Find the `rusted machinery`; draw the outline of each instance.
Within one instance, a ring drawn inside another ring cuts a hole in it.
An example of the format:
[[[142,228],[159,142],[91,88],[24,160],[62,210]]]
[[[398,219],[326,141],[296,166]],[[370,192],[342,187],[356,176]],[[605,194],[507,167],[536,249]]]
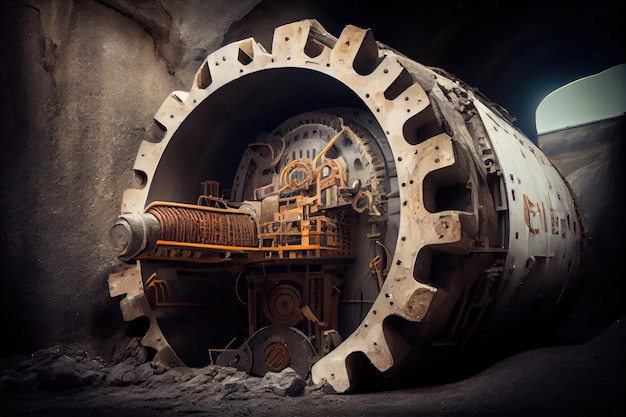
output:
[[[374,40],[371,31],[348,25],[337,39],[312,19],[276,28],[270,53],[251,38],[230,44],[209,55],[198,71],[189,92],[173,91],[156,114],[154,133],[141,144],[134,167],[139,186],[124,192],[121,214],[110,231],[122,259],[137,265],[109,278],[111,296],[125,295],[120,304],[125,320],[145,323],[143,344],[154,353],[153,360],[169,364],[202,365],[214,360],[259,375],[291,366],[317,383],[327,382],[339,392],[349,391],[372,372],[390,381],[461,351],[469,342],[494,340],[514,330],[552,320],[572,299],[582,277],[587,240],[584,219],[569,186],[541,151],[516,128],[506,112],[443,70],[423,66]]]

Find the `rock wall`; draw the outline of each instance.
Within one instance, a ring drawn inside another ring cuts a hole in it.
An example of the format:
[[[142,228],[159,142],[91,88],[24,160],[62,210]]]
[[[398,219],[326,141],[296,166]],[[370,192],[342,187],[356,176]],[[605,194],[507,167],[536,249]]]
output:
[[[623,30],[618,20],[624,6],[612,1],[599,2],[588,9],[560,10],[550,6],[529,5],[512,9],[500,3],[442,2],[417,8],[411,4],[369,5],[358,2],[255,0],[176,1],[84,0],[11,0],[0,3],[2,60],[0,76],[4,83],[0,91],[2,127],[0,134],[0,248],[0,324],[3,330],[0,355],[29,351],[59,343],[78,343],[109,356],[126,335],[116,300],[109,298],[107,283],[109,273],[121,266],[107,238],[111,221],[117,216],[123,190],[133,183],[132,167],[136,152],[161,102],[172,90],[187,90],[195,71],[206,55],[226,42],[254,35],[268,49],[273,27],[304,18],[316,18],[336,36],[347,23],[372,28],[377,39],[427,65],[443,67],[478,88],[517,116],[522,115],[529,137],[533,134],[528,115],[547,92],[576,78],[624,61]],[[527,102],[520,97],[525,87],[542,85]],[[604,23],[601,28],[583,24],[591,17]],[[552,74],[552,84],[544,82]]]
[[[1,6],[3,18],[2,48],[4,52],[2,102],[3,121],[1,167],[2,269],[1,298],[3,338],[2,353],[23,352],[54,343],[83,343],[109,351],[113,350],[122,322],[117,302],[109,297],[107,283],[108,274],[120,265],[107,237],[111,222],[119,213],[122,192],[132,184],[132,168],[137,149],[161,102],[172,90],[185,89],[207,50],[217,48],[230,23],[249,12],[255,2],[173,2],[105,2],[64,0],[26,3],[12,1]],[[182,37],[186,30],[193,35]]]

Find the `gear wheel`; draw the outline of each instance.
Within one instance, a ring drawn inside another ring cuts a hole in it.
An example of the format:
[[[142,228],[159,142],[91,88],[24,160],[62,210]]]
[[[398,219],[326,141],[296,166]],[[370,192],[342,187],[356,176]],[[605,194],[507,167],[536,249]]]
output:
[[[428,68],[375,41],[371,31],[348,25],[337,39],[314,20],[304,20],[276,28],[270,53],[251,38],[232,43],[210,54],[199,69],[189,92],[174,91],[164,102],[154,117],[160,133],[142,143],[133,168],[142,187],[126,190],[122,200],[122,216],[140,215],[152,201],[194,202],[197,197],[196,183],[207,177],[233,184],[234,200],[243,201],[253,189],[267,182],[232,150],[255,142],[259,133],[280,125],[285,128],[312,112],[320,117],[321,109],[344,109],[329,113],[357,121],[365,137],[350,160],[352,172],[369,158],[374,170],[384,168],[387,228],[380,240],[386,249],[387,265],[381,269],[374,260],[364,272],[384,277],[373,290],[352,276],[363,275],[363,267],[347,270],[342,295],[345,315],[353,314],[352,302],[364,309],[342,343],[312,366],[313,382],[330,384],[338,392],[350,391],[360,384],[359,376],[377,372],[392,380],[420,370],[429,360],[463,348],[470,340],[496,338],[505,329],[531,317],[544,318],[564,302],[581,277],[586,243],[584,221],[567,184],[537,147],[512,125],[507,113],[444,71]],[[141,343],[156,350],[155,360],[170,364],[182,363],[163,335],[144,293],[145,283],[155,270],[154,261],[138,259],[136,269],[109,277],[111,296],[127,295],[120,303],[126,321],[148,316],[150,327]],[[285,151],[307,150],[293,141],[274,141],[274,133],[258,148],[257,156],[272,148],[273,164],[288,164]],[[358,210],[372,197],[359,196]],[[538,310],[534,302],[539,294],[544,302]],[[246,185],[250,178],[261,183]],[[118,225],[116,231],[132,230]],[[275,346],[269,351],[283,352]]]

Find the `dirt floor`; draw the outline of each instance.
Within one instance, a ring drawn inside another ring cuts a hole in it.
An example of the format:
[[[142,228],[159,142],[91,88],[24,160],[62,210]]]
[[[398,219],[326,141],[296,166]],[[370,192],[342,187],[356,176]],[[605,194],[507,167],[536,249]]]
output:
[[[527,351],[505,359],[466,379],[434,386],[415,387],[383,392],[337,395],[327,387],[314,386],[293,373],[268,374],[263,378],[249,376],[232,368],[217,367],[164,369],[153,363],[143,362],[140,354],[133,353],[136,342],[130,341],[127,360],[113,365],[106,365],[101,358],[91,358],[79,351],[60,347],[39,351],[31,355],[3,359],[0,375],[0,416],[163,416],[167,415],[238,416],[417,416],[626,416],[626,317],[622,317],[589,342],[577,345],[555,346]]]

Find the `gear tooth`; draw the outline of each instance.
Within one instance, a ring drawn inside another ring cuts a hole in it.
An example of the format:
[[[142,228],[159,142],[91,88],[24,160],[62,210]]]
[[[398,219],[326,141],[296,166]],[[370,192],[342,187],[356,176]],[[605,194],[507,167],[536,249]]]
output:
[[[125,321],[129,322],[137,319],[141,317],[146,317],[150,324],[148,330],[142,339],[141,343],[143,346],[152,348],[156,350],[155,358],[153,360],[167,366],[176,365],[183,365],[183,363],[174,352],[162,333],[151,310],[148,302],[143,291],[143,283],[139,269],[135,266],[109,275],[108,281],[110,296],[113,297],[126,294],[120,302],[120,310]]]
[[[190,92],[195,100],[187,104],[193,106],[197,105],[201,101],[211,92],[225,84],[239,77],[263,68],[270,62],[272,58],[261,44],[257,43],[253,38],[249,38],[226,45],[208,56],[195,74],[195,79]]]
[[[121,212],[122,214],[139,213],[143,212],[146,197],[147,193],[147,187],[140,189],[126,189],[123,194]]]
[[[436,288],[418,282],[413,279],[413,267],[415,260],[411,263],[407,262],[407,267],[400,266],[396,264],[389,273],[391,276],[392,272],[396,278],[386,281],[381,290],[381,294],[372,307],[376,314],[369,314],[365,319],[375,323],[382,323],[389,315],[399,316],[407,320],[417,322],[421,321],[424,317],[437,290]]]
[[[405,70],[404,66],[402,66],[394,56],[385,56],[379,64],[369,76],[373,79],[376,79],[381,86],[379,93],[388,100],[391,101],[384,96],[384,92],[402,75]]]
[[[378,91],[378,97],[386,103],[386,107],[392,111],[389,112],[397,112],[407,119],[421,112],[428,107],[430,101],[423,87],[414,79],[412,74],[394,57],[385,57],[383,61],[369,77],[380,80],[381,86],[386,86]]]
[[[360,75],[366,75],[370,74],[376,69],[380,62],[379,50],[371,30],[359,28],[348,24],[344,29],[338,39],[331,53],[331,65],[341,68],[347,67]]]
[[[132,293],[128,293],[125,298],[120,301],[120,308],[125,321],[131,321],[143,316],[150,316],[152,315],[146,299],[142,294]]]
[[[429,216],[428,223],[432,224],[432,228],[426,228],[432,233],[426,240],[433,244],[440,244],[453,243],[459,241],[461,238],[461,222],[458,213],[446,213],[444,214],[433,214]]]
[[[314,384],[321,385],[325,383],[331,385],[336,392],[340,393],[344,393],[350,390],[351,386],[349,378],[348,371],[346,364],[346,360],[344,355],[334,354],[342,345],[337,348],[324,357],[324,361],[315,363],[312,368],[311,375]]]
[[[308,23],[310,30],[310,35],[314,37],[319,40],[324,40],[324,39],[333,43],[337,41],[337,38],[329,33],[321,24],[318,20],[314,19],[307,19],[303,21]]]
[[[209,66],[208,59],[207,57],[196,72],[193,85],[191,91],[195,89],[205,90],[211,86],[213,82],[211,71]]]
[[[170,93],[166,98],[153,118],[162,125],[169,132],[176,130],[184,118],[185,108],[184,104],[174,95]]]
[[[434,287],[417,282],[413,278],[413,267],[415,260],[414,258],[412,262],[406,262],[407,266],[399,265],[397,263],[392,266],[389,275],[394,277],[394,279],[388,279],[383,286],[379,296],[361,325],[366,322],[375,324],[384,322],[386,318],[392,315],[401,317],[409,321],[418,322],[422,320],[429,309],[432,299],[438,290]],[[415,258],[415,254],[408,254],[412,257]]]
[[[429,308],[433,298],[436,292],[435,288],[412,281],[413,283],[417,284],[415,290],[411,291],[405,291],[404,294],[409,296],[400,303],[402,307],[402,316],[408,320],[418,322],[424,318]]]
[[[188,97],[189,96],[189,92],[185,91],[177,90],[170,93],[170,96],[180,103],[184,103]]]
[[[424,88],[417,82],[413,82],[404,92],[394,99],[394,101],[401,103],[405,105],[411,106],[412,110],[411,115],[418,113],[422,111],[427,108],[430,103],[428,96]],[[408,97],[408,100],[405,98]]]
[[[260,43],[256,42],[254,38],[248,38],[237,43],[238,48],[237,59],[240,65],[238,70],[239,76],[262,68],[271,62],[271,56]]]
[[[135,266],[131,268],[127,268],[121,271],[109,275],[108,282],[110,296],[113,297],[119,296],[127,293],[137,286],[137,279],[139,284],[141,284],[141,278]]]
[[[136,160],[133,169],[142,171],[150,177],[153,175],[162,149],[165,148],[166,143],[159,143],[157,144],[146,141],[142,141],[139,148]],[[164,140],[164,142],[169,141],[169,134]]]
[[[143,211],[148,191],[163,150],[167,145],[171,136],[166,133],[166,137],[159,143],[154,143],[146,141],[141,142],[133,168],[135,175],[137,188],[131,188],[124,191],[121,214],[135,213],[139,213]]]
[[[304,51],[310,30],[313,22],[309,20],[305,20],[278,27],[274,31],[272,46],[272,56],[281,62],[292,61],[297,61],[304,55]]]
[[[237,61],[244,67],[250,64],[255,61],[256,57],[256,51],[259,49],[254,47],[258,45],[253,38],[248,38],[237,43],[238,50],[237,57]]]
[[[263,45],[258,42],[253,38],[249,38],[239,43],[238,59],[242,66],[240,69],[240,74],[249,73],[264,68],[271,63],[272,56],[267,52]],[[247,57],[251,59],[248,63]]]
[[[400,181],[414,179],[414,182],[422,183],[425,177],[433,171],[445,167],[455,164],[454,152],[451,137],[444,133],[432,137],[421,144],[417,146],[404,146],[399,155],[403,159],[395,165],[405,168],[403,169],[397,168]],[[408,142],[404,142],[408,145]]]

